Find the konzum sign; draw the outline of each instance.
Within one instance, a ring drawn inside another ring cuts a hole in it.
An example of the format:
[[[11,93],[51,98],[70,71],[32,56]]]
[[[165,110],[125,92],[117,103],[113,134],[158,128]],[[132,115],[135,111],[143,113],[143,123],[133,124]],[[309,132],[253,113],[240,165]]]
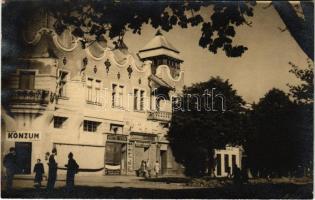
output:
[[[6,138],[9,141],[37,141],[41,139],[41,134],[40,132],[32,131],[7,131]]]

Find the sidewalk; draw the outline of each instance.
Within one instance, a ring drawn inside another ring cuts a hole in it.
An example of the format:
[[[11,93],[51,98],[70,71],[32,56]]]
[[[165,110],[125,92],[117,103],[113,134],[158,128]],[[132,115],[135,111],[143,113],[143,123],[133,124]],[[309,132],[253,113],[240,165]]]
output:
[[[147,180],[142,177],[130,176],[123,175],[117,176],[92,175],[92,176],[79,175],[75,177],[75,184],[78,186],[92,186],[109,187],[132,188],[139,188],[162,189],[170,190],[175,189],[180,189],[197,188],[195,187],[187,186],[185,182],[182,181],[185,178],[181,177],[172,177],[172,179],[179,179],[180,181],[165,181],[166,177],[161,177],[157,179],[152,178]],[[14,188],[18,189],[25,188],[34,188],[34,175],[16,175],[14,179],[14,183],[13,184]],[[56,183],[56,188],[65,186],[66,174],[61,174],[63,175],[58,175]],[[47,182],[45,178],[41,185],[46,186]]]

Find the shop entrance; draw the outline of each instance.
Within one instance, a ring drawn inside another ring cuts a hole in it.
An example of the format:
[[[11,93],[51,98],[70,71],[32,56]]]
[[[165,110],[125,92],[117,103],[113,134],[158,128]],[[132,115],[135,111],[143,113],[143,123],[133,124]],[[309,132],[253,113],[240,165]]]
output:
[[[126,172],[126,144],[120,143],[107,142],[106,144],[105,163],[105,174],[108,175],[116,175],[125,174]]]
[[[30,174],[31,172],[31,163],[32,147],[32,143],[30,142],[16,142],[15,144],[17,164],[17,174]]]
[[[167,151],[161,150],[160,153],[160,160],[161,170],[161,174],[165,174],[167,170]]]

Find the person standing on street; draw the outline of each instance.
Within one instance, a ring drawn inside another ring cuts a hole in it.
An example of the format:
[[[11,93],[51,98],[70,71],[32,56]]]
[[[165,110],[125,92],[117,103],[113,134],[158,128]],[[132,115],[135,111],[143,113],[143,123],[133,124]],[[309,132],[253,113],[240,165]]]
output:
[[[158,177],[160,170],[160,165],[158,161],[157,160],[154,166],[154,170],[156,178],[158,178]]]
[[[40,188],[41,187],[41,183],[43,178],[44,171],[44,167],[43,164],[42,164],[40,159],[37,159],[37,163],[35,164],[33,172],[35,173],[35,177],[34,181],[36,185],[37,183],[36,187]]]
[[[57,177],[57,168],[58,166],[55,160],[54,155],[55,154],[51,154],[49,158],[48,166],[49,170],[48,169],[48,174],[47,189],[50,191],[52,191],[54,188]]]
[[[67,191],[70,192],[72,191],[74,186],[74,182],[75,174],[78,173],[79,166],[75,160],[73,158],[73,154],[71,151],[68,156],[68,164],[64,166],[67,168],[67,176],[66,183]]]
[[[17,169],[16,158],[16,152],[14,147],[11,147],[9,151],[9,153],[4,156],[3,165],[5,166],[6,170],[6,187],[7,191],[10,191],[12,188],[13,183],[13,179]]]

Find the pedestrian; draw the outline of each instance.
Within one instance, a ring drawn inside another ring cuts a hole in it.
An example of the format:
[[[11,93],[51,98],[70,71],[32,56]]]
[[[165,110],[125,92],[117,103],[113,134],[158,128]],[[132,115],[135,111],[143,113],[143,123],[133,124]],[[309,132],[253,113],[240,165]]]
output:
[[[35,173],[35,177],[34,182],[36,187],[40,188],[41,187],[41,183],[43,178],[44,171],[44,167],[43,164],[42,164],[40,159],[37,159],[37,163],[35,164],[33,172]]]
[[[16,152],[14,147],[12,147],[9,149],[9,153],[4,156],[3,164],[6,169],[6,187],[7,191],[11,191],[12,190],[13,180],[15,174],[17,169],[16,158]]]
[[[139,175],[140,177],[143,176],[144,178],[145,174],[145,162],[143,159],[141,162],[140,168],[139,172],[140,171]]]
[[[66,183],[67,191],[70,192],[73,190],[74,184],[75,174],[78,173],[79,166],[75,160],[73,158],[73,154],[71,151],[68,155],[68,164],[64,166],[67,168],[67,174]]]
[[[160,165],[158,161],[157,160],[154,166],[154,170],[156,178],[158,178],[159,173],[160,169]]]
[[[242,176],[240,168],[235,164],[233,166],[233,181],[235,185],[241,185],[242,183]]]
[[[148,172],[147,167],[148,169],[147,162],[145,161],[143,161],[143,173],[145,178],[148,178]]]
[[[54,188],[57,177],[57,166],[58,168],[57,162],[56,162],[54,157],[54,153],[52,153],[49,158],[48,166],[49,170],[48,169],[48,174],[47,189],[50,191],[52,191]]]
[[[149,158],[146,162],[146,165],[147,177],[151,178],[151,166]]]
[[[227,177],[228,179],[232,178],[231,167],[228,167],[227,170]]]

